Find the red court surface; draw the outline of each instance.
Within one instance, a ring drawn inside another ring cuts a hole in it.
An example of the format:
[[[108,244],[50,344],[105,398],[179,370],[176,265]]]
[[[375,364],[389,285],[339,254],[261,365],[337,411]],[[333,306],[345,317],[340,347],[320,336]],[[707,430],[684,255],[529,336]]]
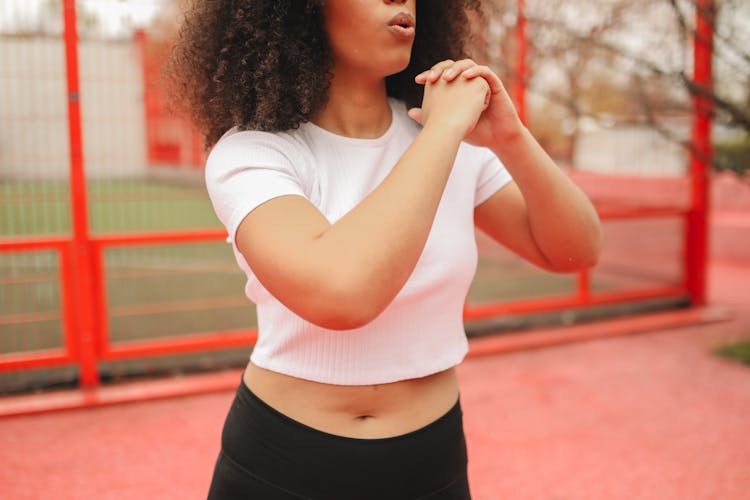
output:
[[[750,499],[750,368],[711,355],[711,348],[726,341],[750,338],[750,264],[714,264],[710,268],[710,298],[731,312],[731,319],[691,326],[656,323],[645,333],[469,358],[459,369],[470,463],[474,500],[512,499],[577,500],[602,499]],[[0,419],[0,499],[205,499],[224,415],[233,396],[230,390],[202,395]],[[586,331],[584,326],[565,330],[572,335]],[[238,371],[222,376],[238,379]],[[607,328],[611,323],[601,323],[595,328]]]

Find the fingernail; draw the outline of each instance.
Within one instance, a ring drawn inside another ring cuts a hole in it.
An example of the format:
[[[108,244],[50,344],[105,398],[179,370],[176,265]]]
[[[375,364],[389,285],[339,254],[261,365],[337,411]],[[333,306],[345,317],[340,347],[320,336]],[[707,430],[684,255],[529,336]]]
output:
[[[444,73],[444,77],[446,78],[450,78],[454,76],[455,71],[452,68],[447,70]]]

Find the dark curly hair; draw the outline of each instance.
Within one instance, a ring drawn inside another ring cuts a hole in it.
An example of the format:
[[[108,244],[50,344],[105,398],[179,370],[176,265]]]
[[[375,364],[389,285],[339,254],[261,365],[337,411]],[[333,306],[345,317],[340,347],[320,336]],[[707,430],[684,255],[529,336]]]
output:
[[[204,136],[206,149],[212,147],[225,131],[235,126],[245,129],[276,131],[292,129],[309,120],[326,104],[333,62],[324,25],[323,0],[190,0],[176,41],[164,68],[164,75],[173,109],[188,115]],[[386,79],[388,95],[404,101],[409,107],[421,105],[423,87],[414,82],[414,77],[440,60],[464,58],[470,28],[470,17],[481,19],[480,0],[417,0],[417,29],[409,67]]]

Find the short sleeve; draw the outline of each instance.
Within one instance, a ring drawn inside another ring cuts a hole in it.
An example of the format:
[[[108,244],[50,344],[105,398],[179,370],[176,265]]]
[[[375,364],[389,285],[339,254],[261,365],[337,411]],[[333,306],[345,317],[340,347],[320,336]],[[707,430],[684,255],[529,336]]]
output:
[[[308,198],[309,185],[301,171],[301,160],[290,143],[268,132],[244,131],[225,136],[214,146],[206,161],[205,176],[207,190],[217,216],[229,233],[229,242],[233,242],[238,226],[249,213],[261,204],[274,198],[286,195],[296,195]]]
[[[475,207],[481,204],[503,187],[513,180],[510,174],[501,162],[493,152],[486,148],[478,148],[474,147],[475,160],[479,169],[476,185],[474,205]]]

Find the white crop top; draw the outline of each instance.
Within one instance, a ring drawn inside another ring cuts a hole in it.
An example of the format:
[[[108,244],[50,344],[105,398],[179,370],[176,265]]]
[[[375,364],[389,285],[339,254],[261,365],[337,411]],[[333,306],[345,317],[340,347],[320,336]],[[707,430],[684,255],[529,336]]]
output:
[[[379,384],[426,376],[452,367],[462,360],[468,349],[462,318],[464,302],[476,269],[477,252],[473,220],[473,209],[511,180],[509,173],[488,149],[461,144],[425,247],[411,276],[392,302],[375,320],[360,328],[344,331],[327,330],[304,320],[288,309],[267,291],[255,276],[234,243],[235,232],[246,215],[265,201],[284,195],[303,195],[333,224],[367,196],[387,175],[420,131],[419,125],[409,118],[402,102],[390,100],[394,118],[388,130],[377,139],[358,139],[339,136],[310,123],[304,123],[297,129],[279,133],[231,130],[220,139],[208,156],[205,173],[208,192],[217,215],[226,228],[239,266],[247,274],[246,295],[257,305],[258,339],[251,356],[252,362],[262,368],[317,382],[346,385]]]

